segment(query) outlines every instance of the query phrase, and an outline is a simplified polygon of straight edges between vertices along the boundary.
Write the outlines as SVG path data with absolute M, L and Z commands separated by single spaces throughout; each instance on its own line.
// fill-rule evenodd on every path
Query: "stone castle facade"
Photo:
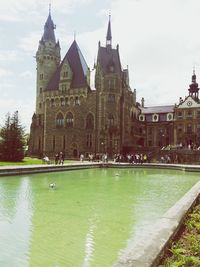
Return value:
M 123 69 L 121 65 L 119 47 L 113 48 L 112 44 L 111 23 L 109 18 L 105 47 L 99 41 L 98 48 L 97 61 L 95 65 L 95 89 L 90 88 L 90 70 L 75 39 L 62 60 L 60 54 L 60 45 L 55 36 L 55 27 L 50 12 L 44 27 L 44 32 L 39 44 L 36 54 L 37 73 L 36 100 L 36 110 L 32 118 L 29 147 L 29 154 L 40 156 L 45 154 L 52 157 L 58 152 L 62 151 L 68 159 L 79 156 L 81 152 L 86 155 L 90 153 L 107 153 L 111 156 L 117 153 L 126 153 L 143 149 L 159 148 L 170 144 L 199 142 L 200 132 L 200 110 L 199 91 L 195 73 L 193 74 L 188 97 L 184 100 L 180 99 L 179 105 L 152 107 L 144 107 L 144 99 L 140 105 L 136 100 L 136 90 L 132 91 L 130 86 L 128 69 Z

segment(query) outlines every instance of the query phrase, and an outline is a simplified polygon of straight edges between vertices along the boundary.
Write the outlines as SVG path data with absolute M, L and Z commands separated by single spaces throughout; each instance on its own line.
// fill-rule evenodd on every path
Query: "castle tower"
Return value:
M 104 47 L 99 43 L 95 79 L 95 85 L 97 92 L 97 111 L 96 115 L 97 135 L 97 150 L 103 153 L 106 152 L 112 156 L 114 154 L 119 153 L 122 149 L 125 137 L 125 132 L 128 132 L 127 126 L 129 122 L 126 116 L 126 111 L 130 101 L 132 100 L 133 105 L 133 94 L 131 94 L 128 82 L 128 69 L 122 70 L 120 59 L 119 50 L 119 46 L 112 48 L 111 20 L 109 15 L 109 19 L 106 37 L 106 46 Z M 130 95 L 127 97 L 125 96 Z
M 54 31 L 56 27 L 55 26 L 51 17 L 51 13 L 49 9 L 49 14 L 44 27 L 44 32 L 42 37 L 39 43 L 38 49 L 36 53 L 37 73 L 37 79 L 36 84 L 37 82 L 36 103 L 36 115 L 45 113 L 44 112 L 43 97 L 43 92 L 46 88 L 51 77 L 56 70 L 59 65 L 60 61 L 60 46 L 59 41 L 56 42 L 55 34 Z

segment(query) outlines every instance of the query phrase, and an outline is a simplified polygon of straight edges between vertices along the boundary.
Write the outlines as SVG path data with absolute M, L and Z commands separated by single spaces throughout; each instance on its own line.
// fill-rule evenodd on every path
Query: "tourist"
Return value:
M 45 155 L 43 159 L 43 162 L 49 164 L 50 164 L 50 160 L 49 160 L 48 156 Z
M 59 164 L 62 164 L 63 166 L 64 162 L 64 156 L 63 152 L 60 152 L 59 155 Z
M 84 156 L 81 152 L 80 157 L 80 161 L 83 162 L 84 160 Z
M 57 153 L 56 152 L 55 159 L 55 165 L 59 164 L 58 163 L 59 158 L 59 154 Z

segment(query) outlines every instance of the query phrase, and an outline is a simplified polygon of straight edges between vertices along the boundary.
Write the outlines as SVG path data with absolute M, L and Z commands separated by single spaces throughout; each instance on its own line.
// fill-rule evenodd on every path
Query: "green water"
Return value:
M 0 267 L 111 267 L 126 248 L 135 243 L 146 230 L 199 180 L 199 174 L 167 170 L 133 169 L 93 169 L 87 170 L 62 172 L 0 178 Z M 56 182 L 56 189 L 49 189 L 50 182 Z

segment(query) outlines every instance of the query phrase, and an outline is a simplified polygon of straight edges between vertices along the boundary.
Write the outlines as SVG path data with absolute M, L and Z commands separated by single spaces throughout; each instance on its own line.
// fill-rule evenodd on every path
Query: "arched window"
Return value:
M 114 116 L 111 114 L 109 114 L 108 117 L 108 124 L 109 126 L 113 126 L 114 124 Z
M 91 113 L 87 115 L 86 122 L 86 129 L 94 129 L 94 118 L 92 114 Z
M 66 116 L 66 127 L 69 127 L 67 128 L 72 127 L 73 127 L 74 121 L 73 114 L 70 112 L 68 112 Z
M 64 125 L 64 118 L 62 114 L 63 113 L 59 113 L 56 117 L 56 127 L 63 127 Z

